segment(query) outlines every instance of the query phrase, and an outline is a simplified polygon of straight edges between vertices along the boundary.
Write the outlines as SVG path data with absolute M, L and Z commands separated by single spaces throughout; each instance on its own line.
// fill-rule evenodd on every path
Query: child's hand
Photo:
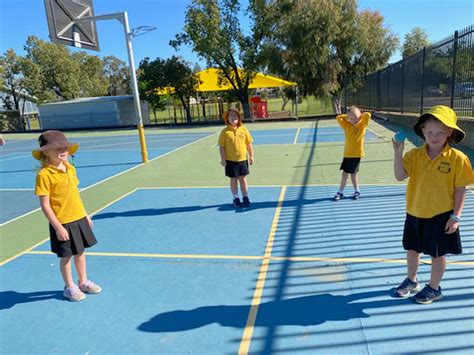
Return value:
M 227 163 L 226 165 L 226 160 L 222 159 L 221 161 L 221 165 L 225 167 L 226 167 Z
M 402 142 L 397 141 L 392 138 L 392 142 L 395 154 L 396 153 L 401 155 L 403 152 L 404 148 L 404 144 L 403 140 Z
M 93 226 L 93 222 L 89 215 L 86 215 L 87 220 L 90 227 L 92 228 Z
M 253 157 L 249 157 L 249 163 L 251 166 L 254 162 L 254 158 Z
M 61 225 L 57 230 L 56 228 L 56 233 L 58 240 L 62 241 L 66 241 L 69 240 L 69 236 L 67 230 Z
M 446 222 L 445 230 L 446 234 L 451 234 L 455 232 L 458 228 L 459 227 L 459 223 L 450 218 L 449 217 L 447 224 Z

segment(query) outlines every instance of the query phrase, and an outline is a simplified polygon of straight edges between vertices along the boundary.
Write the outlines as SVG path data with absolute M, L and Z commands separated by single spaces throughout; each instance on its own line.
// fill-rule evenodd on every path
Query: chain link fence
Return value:
M 362 108 L 369 110 L 409 113 L 423 113 L 435 105 L 444 105 L 452 107 L 460 117 L 474 118 L 474 26 L 470 26 L 437 43 L 425 48 L 411 56 L 404 59 L 383 69 L 360 78 L 363 84 L 361 88 L 353 92 L 345 92 L 344 97 L 345 105 L 354 104 Z

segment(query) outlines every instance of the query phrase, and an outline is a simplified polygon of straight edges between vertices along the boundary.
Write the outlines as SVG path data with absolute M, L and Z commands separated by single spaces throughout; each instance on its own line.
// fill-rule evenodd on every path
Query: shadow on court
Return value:
M 121 212 L 111 212 L 99 213 L 93 216 L 94 220 L 122 217 L 158 216 L 161 215 L 183 213 L 192 212 L 209 209 L 216 209 L 219 211 L 234 211 L 237 213 L 253 210 L 269 208 L 273 209 L 278 206 L 278 201 L 266 201 L 264 202 L 252 202 L 250 207 L 246 208 L 236 208 L 229 204 L 201 205 L 177 207 L 157 209 L 144 209 L 132 210 Z M 327 198 L 307 199 L 283 201 L 284 207 L 297 207 L 316 204 L 318 203 L 332 201 L 332 196 Z M 404 193 L 388 193 L 379 195 L 375 194 L 361 197 L 362 200 L 374 199 L 378 199 L 382 197 L 397 197 L 404 196 Z
M 50 299 L 55 299 L 65 301 L 61 291 L 52 290 L 50 291 L 43 291 L 24 293 L 14 291 L 10 291 L 0 292 L 0 310 L 10 309 L 11 308 L 18 304 L 28 303 L 32 302 L 43 301 Z

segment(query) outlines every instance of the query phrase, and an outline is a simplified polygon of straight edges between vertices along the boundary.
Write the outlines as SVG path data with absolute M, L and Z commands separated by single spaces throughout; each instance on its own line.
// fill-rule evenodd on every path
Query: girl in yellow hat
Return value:
M 60 270 L 65 284 L 63 296 L 72 301 L 80 301 L 85 299 L 85 293 L 95 294 L 101 292 L 101 287 L 91 281 L 87 277 L 84 249 L 93 246 L 97 241 L 92 230 L 92 221 L 84 208 L 78 189 L 79 180 L 77 178 L 75 169 L 68 161 L 68 156 L 74 154 L 78 148 L 78 144 L 68 142 L 64 134 L 59 131 L 50 130 L 41 134 L 38 140 L 40 148 L 32 152 L 34 158 L 41 161 L 42 167 L 38 173 L 36 179 L 35 193 L 39 198 L 41 208 L 49 222 L 51 251 L 60 257 Z M 73 280 L 71 262 L 73 258 L 78 276 L 78 287 Z
M 414 127 L 416 134 L 423 138 L 426 143 L 421 147 L 412 149 L 403 156 L 404 143 L 393 139 L 395 177 L 399 182 L 409 177 L 406 195 L 406 205 L 407 211 L 403 235 L 403 246 L 407 253 L 407 277 L 394 291 L 394 296 L 405 298 L 415 293 L 413 298 L 416 303 L 427 304 L 442 298 L 440 283 L 446 267 L 446 254 L 460 254 L 462 250 L 459 229 L 465 198 L 466 185 L 474 183 L 474 176 L 471 163 L 465 154 L 449 145 L 450 142 L 459 143 L 465 136 L 464 131 L 458 127 L 456 113 L 448 106 L 434 106 L 428 113 L 421 115 Z M 430 255 L 432 259 L 430 280 L 420 292 L 417 276 L 421 253 Z

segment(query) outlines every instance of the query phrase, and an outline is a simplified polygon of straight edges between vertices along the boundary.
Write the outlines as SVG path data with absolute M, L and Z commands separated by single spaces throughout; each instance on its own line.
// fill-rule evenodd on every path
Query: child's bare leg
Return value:
M 71 266 L 71 256 L 67 257 L 61 257 L 60 260 L 60 270 L 66 287 L 72 287 L 75 285 L 73 280 Z
M 429 285 L 432 289 L 438 290 L 442 277 L 446 268 L 446 260 L 445 256 L 443 256 L 436 258 L 432 258 L 431 273 L 431 275 Z
M 248 191 L 247 176 L 240 176 L 238 179 L 240 184 L 240 188 L 243 196 L 248 196 Z
M 417 271 L 419 266 L 420 258 L 420 254 L 413 250 L 408 250 L 407 253 L 407 275 L 410 280 L 414 282 L 418 281 L 417 280 Z
M 347 181 L 349 174 L 345 172 L 342 172 L 341 180 L 339 190 L 340 194 L 341 193 L 343 192 L 347 183 Z
M 82 253 L 82 254 L 74 256 L 74 261 L 79 280 L 79 284 L 81 284 L 87 281 L 86 264 L 85 253 Z
M 351 175 L 350 173 L 352 183 L 355 191 L 359 191 L 358 180 L 358 178 L 357 173 L 352 173 Z
M 233 195 L 233 196 L 237 196 L 238 192 L 238 179 L 236 178 L 230 178 L 230 188 Z

